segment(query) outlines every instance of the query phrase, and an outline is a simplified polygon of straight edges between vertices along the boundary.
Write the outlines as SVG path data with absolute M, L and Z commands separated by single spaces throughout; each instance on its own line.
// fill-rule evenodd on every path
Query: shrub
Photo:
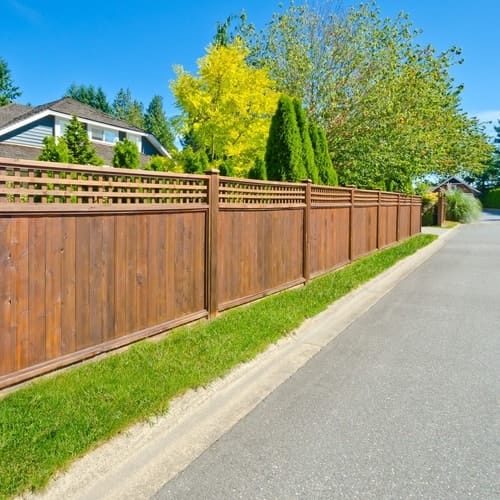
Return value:
M 471 195 L 457 189 L 451 189 L 445 192 L 446 198 L 446 219 L 463 223 L 468 223 L 478 219 L 482 210 L 482 206 L 480 202 Z
M 439 197 L 438 193 L 428 192 L 422 193 L 422 225 L 426 226 L 430 226 L 435 224 L 435 212 Z
M 139 151 L 136 145 L 131 141 L 126 138 L 121 141 L 116 143 L 113 149 L 114 153 L 112 161 L 112 166 L 119 168 L 126 168 L 135 169 L 139 168 L 140 160 Z
M 482 196 L 481 200 L 485 208 L 495 208 L 500 209 L 500 188 L 496 188 L 488 191 Z
M 261 157 L 257 157 L 254 164 L 249 170 L 248 174 L 248 178 L 252 179 L 261 180 L 267 180 L 267 174 L 264 161 Z

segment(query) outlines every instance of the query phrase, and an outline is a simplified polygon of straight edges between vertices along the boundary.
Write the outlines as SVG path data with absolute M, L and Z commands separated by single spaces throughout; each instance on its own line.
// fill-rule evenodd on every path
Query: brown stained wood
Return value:
M 17 237 L 17 244 L 13 252 L 15 268 L 16 294 L 16 313 L 15 317 L 16 337 L 16 359 L 15 368 L 18 370 L 29 366 L 29 218 L 15 218 L 15 229 Z
M 164 260 L 162 257 L 165 251 L 160 248 L 165 243 L 161 243 L 164 238 L 164 230 L 160 229 L 163 216 L 155 214 L 149 217 L 148 239 L 147 252 L 147 259 L 149 270 L 148 278 L 150 291 L 149 299 L 147 305 L 147 317 L 149 322 L 153 325 L 159 323 L 161 318 L 160 309 L 164 302 L 165 291 L 163 286 L 161 286 L 161 280 L 165 273 Z
M 177 221 L 178 213 L 174 216 L 168 216 L 165 220 L 165 252 L 164 256 L 165 260 L 165 268 L 166 272 L 163 286 L 165 291 L 165 306 L 162 313 L 162 317 L 167 319 L 178 317 L 176 310 L 176 299 L 177 287 L 175 271 L 176 273 L 176 235 Z
M 136 229 L 137 227 L 136 240 L 137 249 L 136 278 L 136 310 L 137 322 L 136 329 L 143 329 L 152 325 L 148 318 L 148 302 L 156 300 L 150 286 L 149 279 L 150 271 L 148 257 L 148 247 L 150 246 L 149 235 L 149 217 L 142 215 L 136 216 L 137 222 Z
M 127 310 L 126 309 L 126 296 L 127 292 L 126 287 L 127 251 L 128 238 L 127 237 L 127 215 L 115 216 L 115 234 L 114 257 L 114 303 L 115 307 L 114 328 L 114 337 L 116 338 L 127 334 L 126 319 Z
M 12 271 L 13 265 L 13 251 L 15 236 L 14 222 L 9 219 L 0 219 L 0 269 L 2 269 L 2 274 L 0 284 L 0 376 L 15 371 L 16 335 L 15 329 L 12 326 L 12 319 L 16 313 L 16 296 L 15 277 Z
M 133 204 L 134 198 L 151 195 L 158 178 L 138 175 L 138 183 L 128 170 L 116 194 L 124 204 L 101 205 L 82 203 L 75 205 L 0 203 L 0 224 L 13 219 L 14 225 L 0 235 L 11 243 L 0 245 L 0 306 L 0 347 L 11 337 L 1 336 L 4 325 L 17 336 L 7 375 L 0 375 L 0 385 L 57 367 L 133 341 L 196 318 L 245 303 L 305 281 L 304 274 L 317 275 L 345 264 L 351 256 L 358 257 L 420 231 L 420 199 L 396 194 L 312 186 L 309 198 L 305 186 L 221 178 L 215 173 L 201 178 L 176 177 L 177 185 L 164 185 L 172 204 Z M 88 169 L 82 168 L 78 182 L 82 199 L 106 194 L 109 171 L 98 174 L 101 182 L 86 185 L 82 175 Z M 7 253 L 10 264 L 1 261 L 2 251 Z M 5 361 L 0 350 L 0 368 L 5 370 Z M 15 305 L 7 314 L 5 303 Z M 40 179 L 32 174 L 32 187 Z M 208 197 L 213 204 L 209 212 L 206 202 Z M 184 197 L 195 203 L 179 203 Z M 138 197 L 135 188 L 145 189 Z M 37 190 L 36 195 L 51 194 Z
M 96 345 L 104 341 L 104 337 L 102 329 L 103 321 L 103 312 L 106 306 L 105 302 L 102 299 L 105 294 L 105 290 L 106 284 L 104 279 L 104 275 L 106 267 L 106 261 L 103 248 L 104 233 L 109 231 L 106 225 L 106 219 L 101 216 L 90 217 L 89 224 L 90 254 L 89 261 L 89 279 L 90 283 L 89 290 L 89 334 L 92 344 Z
M 193 269 L 194 273 L 195 300 L 193 306 L 193 313 L 205 309 L 206 297 L 206 289 L 205 285 L 206 279 L 205 268 L 206 264 L 205 260 L 206 250 L 205 232 L 206 226 L 206 219 L 203 214 L 194 214 L 193 216 L 196 222 L 195 234 L 196 236 L 196 243 L 194 249 L 195 252 L 194 259 L 195 264 Z
M 90 289 L 92 285 L 90 277 L 92 276 L 91 269 L 91 240 L 90 219 L 88 216 L 79 218 L 76 225 L 76 292 L 75 296 L 76 318 L 76 350 L 87 348 L 93 344 L 91 336 L 91 328 Z
M 45 298 L 46 320 L 46 359 L 53 359 L 61 355 L 62 334 L 61 317 L 62 291 L 62 261 L 61 257 L 62 237 L 62 222 L 61 218 L 47 218 L 46 223 L 46 293 Z
M 29 364 L 34 365 L 45 361 L 46 357 L 46 331 L 45 288 L 46 278 L 45 273 L 46 257 L 45 250 L 46 246 L 45 241 L 45 218 L 34 218 L 30 220 L 29 229 L 29 328 Z
M 114 338 L 115 305 L 115 230 L 116 216 L 113 215 L 103 216 L 102 254 L 103 264 L 102 282 L 101 293 L 99 299 L 102 306 L 102 314 L 101 333 L 102 341 L 108 341 Z
M 126 216 L 126 250 L 124 266 L 125 274 L 125 334 L 133 332 L 138 329 L 137 312 L 137 259 L 137 216 Z
M 77 265 L 76 258 L 76 217 L 62 217 L 62 258 L 61 262 L 62 270 L 62 292 L 61 315 L 61 328 L 62 332 L 61 347 L 62 354 L 67 354 L 76 351 L 76 269 Z

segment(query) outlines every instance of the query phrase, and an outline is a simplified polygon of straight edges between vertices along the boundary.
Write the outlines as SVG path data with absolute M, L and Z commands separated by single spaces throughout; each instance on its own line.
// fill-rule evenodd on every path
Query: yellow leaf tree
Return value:
M 211 45 L 205 56 L 198 61 L 198 76 L 193 76 L 179 66 L 175 68 L 177 79 L 170 83 L 177 107 L 182 111 L 181 120 L 182 132 L 196 149 L 203 150 L 207 154 L 212 167 L 229 167 L 234 176 L 246 177 L 256 158 L 264 156 L 271 118 L 276 109 L 279 96 L 274 89 L 274 83 L 269 77 L 266 70 L 253 67 L 246 62 L 248 52 L 241 41 L 237 40 L 230 45 Z

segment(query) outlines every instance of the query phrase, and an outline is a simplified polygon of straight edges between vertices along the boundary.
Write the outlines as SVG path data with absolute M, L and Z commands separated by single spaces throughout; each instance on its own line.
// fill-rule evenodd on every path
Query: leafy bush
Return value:
M 113 167 L 122 168 L 126 168 L 135 169 L 139 168 L 140 162 L 139 150 L 135 144 L 131 141 L 124 137 L 123 141 L 117 142 L 113 149 L 114 153 L 113 157 L 112 162 Z
M 463 223 L 468 223 L 478 219 L 482 210 L 482 205 L 475 197 L 460 190 L 456 189 L 451 189 L 445 192 L 446 198 L 446 219 Z
M 431 226 L 435 224 L 435 212 L 439 197 L 438 193 L 426 192 L 421 194 L 422 200 L 422 225 L 427 226 Z
M 500 188 L 496 188 L 488 191 L 482 196 L 481 200 L 483 204 L 484 207 L 489 208 L 495 208 L 500 209 Z

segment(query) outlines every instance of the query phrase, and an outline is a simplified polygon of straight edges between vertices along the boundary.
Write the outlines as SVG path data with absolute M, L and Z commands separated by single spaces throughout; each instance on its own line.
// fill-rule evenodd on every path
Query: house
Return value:
M 437 186 L 431 189 L 431 191 L 437 193 L 443 190 L 454 189 L 458 189 L 466 193 L 471 194 L 477 197 L 482 193 L 473 187 L 457 176 L 451 176 L 443 182 Z
M 113 147 L 116 142 L 127 138 L 136 144 L 140 153 L 141 166 L 147 163 L 153 155 L 170 156 L 167 151 L 154 136 L 139 128 L 71 98 L 66 97 L 55 101 L 34 107 L 13 103 L 0 107 L 0 157 L 32 160 L 38 158 L 41 152 L 44 137 L 49 136 L 61 137 L 72 116 L 76 116 L 88 131 L 89 139 L 96 149 L 98 156 L 104 159 L 106 165 L 112 165 Z

